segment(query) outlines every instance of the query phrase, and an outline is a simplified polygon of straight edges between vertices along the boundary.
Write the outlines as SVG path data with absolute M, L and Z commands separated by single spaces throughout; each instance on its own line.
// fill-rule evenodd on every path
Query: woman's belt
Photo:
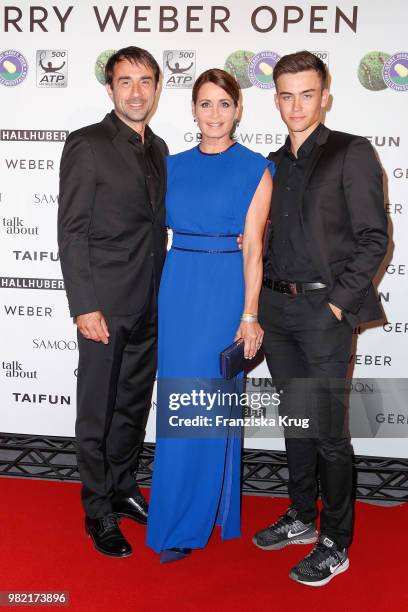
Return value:
M 173 234 L 172 249 L 179 251 L 216 254 L 221 253 L 240 253 L 241 251 L 237 245 L 237 240 L 238 234 L 203 234 L 184 232 L 173 230 Z

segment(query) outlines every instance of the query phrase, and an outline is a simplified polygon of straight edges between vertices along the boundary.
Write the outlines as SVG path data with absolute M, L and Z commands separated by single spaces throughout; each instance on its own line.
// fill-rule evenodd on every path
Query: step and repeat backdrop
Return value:
M 362 405 L 375 395 L 378 408 L 371 437 L 354 439 L 355 452 L 368 455 L 408 457 L 408 414 L 404 381 L 407 369 L 408 187 L 408 43 L 406 38 L 407 0 L 336 1 L 321 6 L 305 0 L 297 3 L 221 0 L 215 4 L 172 0 L 170 4 L 128 4 L 124 2 L 39 0 L 35 5 L 26 0 L 15 0 L 0 6 L 0 95 L 1 105 L 0 142 L 0 315 L 1 336 L 0 373 L 0 432 L 71 436 L 74 432 L 77 357 L 76 329 L 69 315 L 60 266 L 56 237 L 59 159 L 68 132 L 101 119 L 112 108 L 103 84 L 103 68 L 112 51 L 131 44 L 146 48 L 155 56 L 163 70 L 162 92 L 150 127 L 165 139 L 173 153 L 195 146 L 200 139 L 190 111 L 191 89 L 196 76 L 209 67 L 223 67 L 236 77 L 242 88 L 244 112 L 236 135 L 239 142 L 265 155 L 283 145 L 287 132 L 274 105 L 273 66 L 285 53 L 307 49 L 319 55 L 330 67 L 332 100 L 326 116 L 327 127 L 366 136 L 374 146 L 384 169 L 387 214 L 392 238 L 389 252 L 377 280 L 380 298 L 389 322 L 373 328 L 355 330 L 356 346 L 351 357 L 355 379 L 351 400 Z M 246 439 L 246 446 L 282 449 L 282 439 Z M 154 441 L 154 400 L 146 439 Z M 259 377 L 269 376 L 264 362 L 251 375 Z

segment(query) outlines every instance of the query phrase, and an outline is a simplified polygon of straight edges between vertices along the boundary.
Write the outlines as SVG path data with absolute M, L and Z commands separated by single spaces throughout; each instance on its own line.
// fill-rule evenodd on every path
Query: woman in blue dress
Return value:
M 174 380 L 174 388 L 189 380 L 213 381 L 220 378 L 219 353 L 236 339 L 245 341 L 245 356 L 252 359 L 261 345 L 263 334 L 257 320 L 258 300 L 262 279 L 262 237 L 271 202 L 272 182 L 270 163 L 262 156 L 233 141 L 232 136 L 240 111 L 240 92 L 238 83 L 224 70 L 212 69 L 203 73 L 194 84 L 192 110 L 202 135 L 199 146 L 168 158 L 167 225 L 173 230 L 173 242 L 165 263 L 159 292 L 158 393 L 156 447 L 147 532 L 147 544 L 160 555 L 161 563 L 182 559 L 194 549 L 204 548 L 215 525 L 220 525 L 222 539 L 240 537 L 240 501 L 241 437 L 225 426 L 217 435 L 209 435 L 205 427 L 195 428 L 194 435 L 167 435 L 162 426 L 174 413 L 160 392 L 160 385 Z M 243 232 L 242 252 L 237 248 L 237 236 Z

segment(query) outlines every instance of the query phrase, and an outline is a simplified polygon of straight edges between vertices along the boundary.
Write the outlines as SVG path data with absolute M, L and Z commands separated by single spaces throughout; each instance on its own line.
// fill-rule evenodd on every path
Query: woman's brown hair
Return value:
M 192 91 L 192 99 L 195 105 L 197 103 L 198 93 L 202 85 L 209 82 L 221 87 L 232 99 L 235 106 L 238 106 L 240 95 L 240 88 L 238 82 L 227 72 L 221 69 L 215 68 L 207 70 L 200 75 L 195 82 Z

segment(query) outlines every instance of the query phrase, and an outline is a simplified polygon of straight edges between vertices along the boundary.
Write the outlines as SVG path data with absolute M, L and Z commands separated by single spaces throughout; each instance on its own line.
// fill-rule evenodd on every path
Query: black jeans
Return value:
M 319 471 L 321 495 L 323 507 L 320 519 L 320 532 L 333 539 L 340 548 L 348 547 L 351 542 L 353 522 L 352 489 L 352 449 L 347 427 L 347 413 L 344 394 L 339 388 L 346 377 L 351 349 L 352 327 L 343 319 L 338 321 L 328 305 L 327 292 L 320 290 L 293 297 L 263 287 L 260 298 L 259 319 L 264 331 L 264 351 L 271 375 L 278 388 L 283 390 L 282 399 L 286 396 L 291 399 L 281 403 L 289 414 L 293 412 L 314 419 L 313 431 L 319 434 L 313 438 L 285 436 L 286 451 L 289 471 L 289 493 L 292 505 L 298 510 L 300 520 L 306 523 L 315 520 L 317 516 L 317 471 Z M 301 403 L 293 411 L 290 402 Z
M 79 357 L 77 392 L 77 409 L 76 430 L 78 463 L 82 484 L 82 500 L 85 513 L 92 518 L 99 518 L 112 511 L 112 498 L 135 495 L 139 490 L 132 472 L 137 469 L 138 458 L 144 439 L 156 371 L 157 355 L 157 306 L 152 292 L 143 308 L 133 316 L 106 316 L 110 336 L 108 345 L 85 339 L 78 331 Z

